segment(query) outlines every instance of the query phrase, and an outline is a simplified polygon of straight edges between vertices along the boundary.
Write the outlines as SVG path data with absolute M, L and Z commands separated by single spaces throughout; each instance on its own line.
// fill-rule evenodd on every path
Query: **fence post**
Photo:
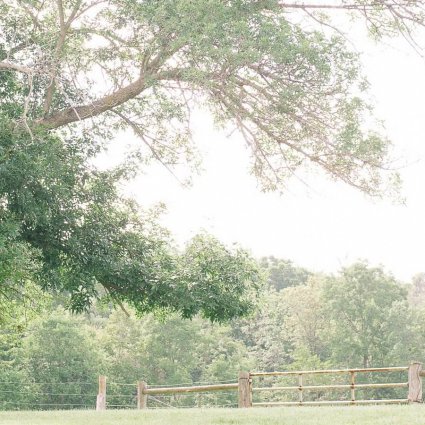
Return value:
M 106 376 L 99 376 L 99 387 L 96 404 L 96 411 L 106 410 Z
M 245 408 L 252 407 L 252 383 L 249 372 L 240 372 L 238 382 L 238 408 Z
M 422 367 L 422 363 L 418 362 L 412 362 L 409 366 L 408 375 L 408 399 L 410 403 L 417 402 L 422 402 L 422 381 L 421 377 Z
M 143 381 L 138 381 L 137 386 L 137 408 L 140 409 L 146 409 L 147 407 L 147 399 L 148 395 L 143 391 L 147 388 L 147 383 Z
M 350 372 L 351 377 L 350 381 L 351 391 L 351 400 L 354 404 L 355 400 L 355 372 L 351 371 L 353 372 Z
M 299 402 L 302 403 L 303 403 L 303 376 L 304 375 L 300 374 L 298 376 L 298 382 L 299 398 Z

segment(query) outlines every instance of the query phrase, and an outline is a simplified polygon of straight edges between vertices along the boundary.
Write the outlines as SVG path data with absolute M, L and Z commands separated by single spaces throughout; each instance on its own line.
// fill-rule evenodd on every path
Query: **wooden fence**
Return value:
M 414 403 L 422 402 L 422 381 L 421 377 L 425 376 L 425 371 L 422 371 L 422 363 L 412 362 L 409 366 L 401 367 L 350 369 L 269 372 L 240 372 L 238 382 L 222 384 L 172 387 L 149 387 L 147 383 L 143 381 L 137 382 L 137 409 L 147 409 L 149 396 L 171 394 L 229 391 L 238 391 L 238 408 L 246 408 L 260 406 L 323 405 L 346 404 L 353 405 L 376 404 L 391 404 Z M 381 388 L 406 388 L 406 398 L 386 399 L 356 399 L 356 390 L 375 389 Z M 367 373 L 383 373 L 406 372 L 406 382 L 396 382 L 356 383 L 356 376 Z M 305 392 L 318 390 L 339 391 L 344 390 L 350 392 L 350 400 L 331 400 L 309 401 L 304 398 Z M 345 384 L 311 385 L 304 385 L 304 377 L 316 375 L 345 375 L 349 377 L 349 382 Z M 287 401 L 253 402 L 253 395 L 263 392 L 298 392 L 298 401 Z M 257 378 L 272 377 L 292 377 L 298 378 L 298 385 L 286 386 L 253 386 Z M 99 392 L 97 397 L 96 410 L 105 410 L 107 406 L 106 400 L 107 388 L 105 376 L 99 376 Z
M 397 404 L 422 401 L 421 364 L 415 362 L 407 367 L 399 367 L 377 368 L 327 370 L 323 370 L 279 372 L 258 372 L 250 373 L 251 378 L 270 376 L 294 376 L 298 377 L 298 386 L 290 386 L 253 387 L 251 382 L 251 394 L 257 392 L 265 391 L 270 392 L 276 391 L 280 392 L 287 391 L 298 391 L 298 401 L 259 402 L 255 403 L 250 402 L 250 406 L 278 406 L 303 405 L 355 404 Z M 356 399 L 356 389 L 376 389 L 378 388 L 406 388 L 406 397 L 395 399 Z M 407 372 L 406 382 L 388 383 L 356 383 L 356 375 L 367 373 L 378 373 Z M 350 390 L 350 400 L 334 400 L 304 401 L 304 393 L 307 391 L 316 391 L 319 390 Z M 349 383 L 345 384 L 315 385 L 303 385 L 303 378 L 308 375 L 341 375 L 341 374 L 349 376 Z

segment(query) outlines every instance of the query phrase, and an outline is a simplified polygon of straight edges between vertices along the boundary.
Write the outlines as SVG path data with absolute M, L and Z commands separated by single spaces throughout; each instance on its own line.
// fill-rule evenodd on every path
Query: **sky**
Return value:
M 375 107 L 376 116 L 384 121 L 387 133 L 394 143 L 394 155 L 405 165 L 400 171 L 403 181 L 402 194 L 406 200 L 404 205 L 396 204 L 391 200 L 373 200 L 342 183 L 333 182 L 318 173 L 301 176 L 308 181 L 306 186 L 295 180 L 290 181 L 288 191 L 283 194 L 273 193 L 262 193 L 256 180 L 249 173 L 249 155 L 239 134 L 215 130 L 211 118 L 206 111 L 195 111 L 192 122 L 194 139 L 202 152 L 203 160 L 203 173 L 194 177 L 191 189 L 184 188 L 160 165 L 150 167 L 145 173 L 129 183 L 125 190 L 145 207 L 164 201 L 168 211 L 161 220 L 171 231 L 177 243 L 181 246 L 200 231 L 207 231 L 229 245 L 236 243 L 250 251 L 255 257 L 272 256 L 291 260 L 296 264 L 313 270 L 331 273 L 359 259 L 367 259 L 371 265 L 382 265 L 398 279 L 408 282 L 417 272 L 425 272 L 425 61 L 402 40 L 393 40 L 387 45 L 378 45 L 360 36 L 354 42 L 362 53 L 363 68 L 371 85 L 370 94 Z M 129 141 L 130 135 L 121 135 L 109 154 L 110 161 Z

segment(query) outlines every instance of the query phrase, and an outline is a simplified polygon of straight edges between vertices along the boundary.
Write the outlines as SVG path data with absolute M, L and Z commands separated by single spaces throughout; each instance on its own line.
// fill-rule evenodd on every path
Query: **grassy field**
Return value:
M 425 425 L 425 405 L 407 405 L 405 406 L 368 406 L 326 407 L 304 407 L 237 409 L 195 409 L 132 411 L 108 411 L 104 412 L 86 411 L 17 412 L 0 412 L 0 425 L 7 425 L 167 425 L 282 425 Z

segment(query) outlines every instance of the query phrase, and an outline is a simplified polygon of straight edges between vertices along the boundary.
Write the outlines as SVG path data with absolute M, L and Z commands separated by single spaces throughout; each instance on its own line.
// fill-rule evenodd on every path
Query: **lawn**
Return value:
M 0 412 L 0 425 L 7 425 L 140 425 L 255 425 L 379 425 L 425 425 L 425 405 L 406 405 L 404 406 L 358 406 L 336 407 L 297 407 L 275 408 L 231 409 L 197 409 L 163 410 L 131 411 L 127 410 L 98 412 L 94 411 L 61 411 L 39 412 Z

